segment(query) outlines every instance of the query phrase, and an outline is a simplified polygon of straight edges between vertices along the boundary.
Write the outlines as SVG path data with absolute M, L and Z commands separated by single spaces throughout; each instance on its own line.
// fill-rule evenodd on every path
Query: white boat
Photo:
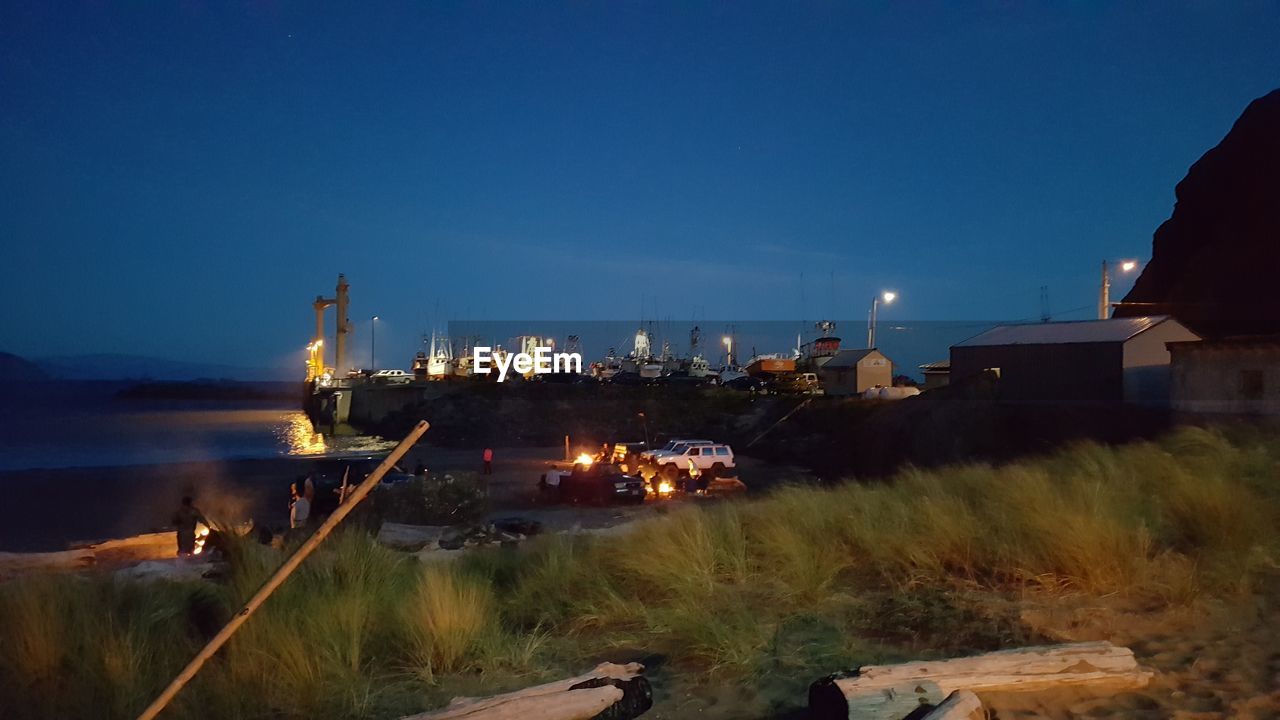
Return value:
M 452 362 L 453 364 L 452 350 L 447 340 L 437 341 L 437 336 L 433 333 L 431 339 L 430 349 L 427 356 L 426 367 L 427 380 L 440 380 L 445 379 L 453 374 Z
M 694 355 L 689 362 L 688 371 L 689 376 L 693 377 L 704 378 L 716 375 L 715 371 L 711 367 L 708 361 L 700 355 Z
M 726 366 L 721 368 L 718 374 L 720 383 L 722 384 L 738 378 L 745 377 L 748 375 L 739 368 L 732 366 Z

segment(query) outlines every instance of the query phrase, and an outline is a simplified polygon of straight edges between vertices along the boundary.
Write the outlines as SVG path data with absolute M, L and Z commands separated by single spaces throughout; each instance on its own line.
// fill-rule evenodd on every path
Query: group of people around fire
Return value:
M 318 517 L 313 511 L 316 500 L 316 486 L 314 474 L 307 474 L 290 483 L 289 526 L 286 537 L 304 533 Z M 197 524 L 212 527 L 201 511 L 194 504 L 193 498 L 188 495 L 182 498 L 180 506 L 171 519 L 177 535 L 178 557 L 192 556 L 196 551 Z M 491 476 L 494 453 L 491 448 L 485 448 L 482 454 L 482 474 Z M 354 486 L 344 479 L 343 484 L 334 492 L 338 494 L 337 505 L 345 502 Z M 425 477 L 428 468 L 419 461 L 414 472 L 415 476 Z

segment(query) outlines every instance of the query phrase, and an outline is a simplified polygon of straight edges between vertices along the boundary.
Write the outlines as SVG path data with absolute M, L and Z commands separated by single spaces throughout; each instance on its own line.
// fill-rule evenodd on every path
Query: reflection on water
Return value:
M 30 401 L 18 403 L 7 416 L 24 418 L 0 431 L 0 471 L 40 468 L 108 466 L 282 458 L 338 454 L 374 454 L 388 452 L 396 443 L 368 436 L 328 436 L 316 433 L 305 413 L 291 408 L 210 406 L 198 404 L 137 404 L 116 402 L 109 398 L 90 397 L 88 402 L 71 397 L 56 405 Z
M 312 424 L 305 414 L 300 412 L 286 414 L 277 435 L 280 440 L 286 455 L 299 456 L 323 454 L 328 452 L 325 436 L 315 430 Z
M 369 436 L 328 436 L 316 431 L 304 412 L 291 412 L 282 415 L 276 429 L 276 436 L 279 442 L 280 454 L 292 456 L 311 456 L 329 454 L 371 454 L 387 452 L 396 446 L 396 442 Z

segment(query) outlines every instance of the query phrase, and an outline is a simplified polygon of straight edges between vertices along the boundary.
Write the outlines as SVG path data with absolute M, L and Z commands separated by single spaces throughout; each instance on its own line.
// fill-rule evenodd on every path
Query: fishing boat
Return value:
M 721 368 L 717 374 L 720 383 L 723 384 L 736 379 L 747 376 L 747 373 L 743 372 L 741 368 L 731 365 L 726 365 Z
M 690 360 L 688 364 L 688 373 L 690 377 L 705 378 L 716 375 L 709 362 L 700 355 L 694 355 Z
M 613 348 L 610 348 L 608 353 L 603 359 L 594 362 L 590 364 L 589 371 L 592 377 L 601 380 L 608 380 L 622 371 L 622 359 L 616 356 Z
M 429 350 L 426 362 L 426 375 L 428 380 L 443 380 L 449 378 L 453 373 L 453 360 L 451 347 L 447 339 L 438 339 L 434 332 L 431 337 Z
M 746 367 L 746 374 L 756 377 L 764 375 L 795 372 L 796 367 L 796 358 L 790 355 L 776 354 L 754 356 Z

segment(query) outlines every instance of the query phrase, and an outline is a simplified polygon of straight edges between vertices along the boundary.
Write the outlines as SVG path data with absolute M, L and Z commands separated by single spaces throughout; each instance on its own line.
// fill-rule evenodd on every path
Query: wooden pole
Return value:
M 140 715 L 138 720 L 153 720 L 172 700 L 183 687 L 198 673 L 201 668 L 232 636 L 266 600 L 381 481 L 383 477 L 410 448 L 416 443 L 429 427 L 427 421 L 420 421 L 406 437 L 352 493 L 347 502 L 339 506 L 294 553 L 281 566 L 229 622 L 187 665 Z
M 751 447 L 779 425 L 785 421 L 802 408 L 810 404 L 813 398 L 811 397 L 806 399 L 791 410 L 748 443 L 745 447 Z

